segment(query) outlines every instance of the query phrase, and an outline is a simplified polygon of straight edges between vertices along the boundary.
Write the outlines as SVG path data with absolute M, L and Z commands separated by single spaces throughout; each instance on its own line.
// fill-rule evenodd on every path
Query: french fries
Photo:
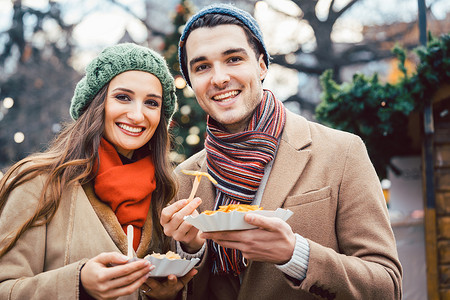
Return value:
M 168 259 L 172 260 L 181 259 L 180 255 L 172 251 L 168 251 L 166 254 L 154 253 L 153 253 L 150 255 L 159 259 L 167 258 Z
M 212 183 L 216 185 L 217 183 L 217 182 L 209 173 L 205 172 L 198 171 L 186 170 L 181 170 L 181 172 L 187 175 L 192 175 L 197 177 L 200 176 L 200 177 L 204 176 L 208 178 Z
M 208 210 L 203 211 L 202 214 L 211 215 L 217 212 L 221 211 L 227 213 L 227 212 L 236 211 L 246 212 L 251 211 L 263 210 L 263 208 L 258 206 L 259 205 L 239 204 L 228 204 L 230 205 L 223 206 L 219 206 L 219 209 L 214 211 Z
M 181 172 L 187 175 L 191 175 L 196 176 L 193 185 L 190 195 L 188 199 L 188 204 L 194 197 L 196 192 L 199 185 L 200 181 L 203 176 L 207 177 L 212 183 L 216 185 L 217 183 L 217 181 L 209 174 L 205 172 L 197 171 L 185 170 L 181 170 Z

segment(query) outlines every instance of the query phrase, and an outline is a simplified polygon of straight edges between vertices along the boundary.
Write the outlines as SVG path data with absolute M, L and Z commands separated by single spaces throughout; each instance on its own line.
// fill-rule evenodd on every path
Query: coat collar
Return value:
M 127 238 L 125 233 L 117 219 L 116 215 L 110 206 L 100 200 L 96 195 L 94 191 L 94 187 L 92 181 L 82 186 L 95 212 L 109 235 L 121 252 L 125 255 L 127 255 Z M 148 251 L 152 236 L 152 208 L 150 207 L 142 232 L 140 243 L 136 252 L 137 257 L 141 258 L 148 254 Z

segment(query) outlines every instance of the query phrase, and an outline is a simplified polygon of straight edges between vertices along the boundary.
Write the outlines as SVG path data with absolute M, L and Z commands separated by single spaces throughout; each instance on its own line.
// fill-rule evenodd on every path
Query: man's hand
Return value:
M 151 278 L 147 279 L 147 281 L 141 287 L 145 295 L 153 299 L 175 299 L 178 293 L 198 272 L 196 269 L 191 269 L 185 276 L 178 278 L 174 275 L 169 275 L 165 281 L 161 281 Z
M 200 205 L 201 199 L 197 197 L 188 203 L 185 199 L 176 202 L 171 205 L 164 208 L 161 215 L 160 222 L 164 229 L 164 234 L 182 243 L 184 250 L 190 253 L 195 253 L 204 245 L 205 240 L 199 237 L 199 230 L 190 224 L 184 221 L 184 217 L 190 215 L 198 215 L 196 208 Z
M 282 264 L 286 263 L 291 259 L 295 245 L 295 236 L 290 226 L 284 221 L 278 218 L 268 217 L 250 213 L 245 216 L 245 222 L 259 227 L 257 229 L 253 229 L 237 231 L 225 231 L 201 233 L 200 236 L 206 239 L 211 239 L 223 247 L 240 250 L 245 258 L 256 261 L 270 262 L 276 264 Z

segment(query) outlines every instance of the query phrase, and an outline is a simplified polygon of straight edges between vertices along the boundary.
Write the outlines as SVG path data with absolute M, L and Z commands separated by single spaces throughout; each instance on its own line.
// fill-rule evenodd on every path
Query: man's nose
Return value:
M 224 87 L 230 80 L 230 77 L 228 73 L 224 67 L 223 66 L 215 65 L 213 69 L 213 75 L 212 73 L 211 83 L 216 86 L 220 88 Z

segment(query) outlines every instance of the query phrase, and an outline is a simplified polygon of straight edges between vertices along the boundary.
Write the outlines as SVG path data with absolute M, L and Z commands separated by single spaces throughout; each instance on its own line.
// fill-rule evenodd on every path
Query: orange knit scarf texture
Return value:
M 105 203 L 109 205 L 115 214 L 124 231 L 126 232 L 126 227 L 131 224 L 134 228 L 134 234 L 133 247 L 136 252 L 141 238 L 142 230 L 149 210 L 152 194 L 156 187 L 155 174 L 154 165 L 150 156 L 146 156 L 134 162 L 124 165 L 121 160 L 114 146 L 102 138 L 98 152 L 99 156 L 99 166 L 95 165 L 93 170 L 98 170 L 95 180 L 94 189 L 97 196 Z

